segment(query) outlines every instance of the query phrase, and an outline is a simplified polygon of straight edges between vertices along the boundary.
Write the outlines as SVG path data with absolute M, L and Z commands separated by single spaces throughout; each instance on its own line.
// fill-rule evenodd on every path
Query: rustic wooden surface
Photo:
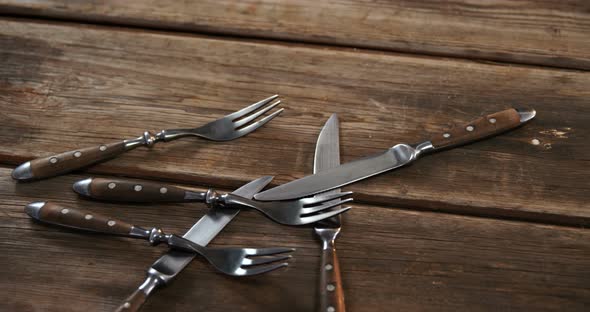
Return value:
M 286 110 L 280 117 L 253 134 L 236 141 L 221 143 L 189 138 L 134 151 L 90 170 L 96 172 L 145 177 L 234 188 L 260 175 L 276 175 L 276 185 L 311 173 L 314 147 L 319 129 L 332 112 L 340 114 L 342 159 L 346 162 L 381 151 L 397 143 L 413 143 L 439 133 L 453 124 L 467 122 L 484 113 L 493 113 L 513 106 L 534 107 L 539 116 L 526 126 L 490 140 L 426 157 L 409 167 L 355 184 L 349 188 L 363 203 L 398 204 L 455 212 L 511 217 L 586 225 L 590 219 L 588 183 L 588 141 L 590 105 L 590 75 L 584 72 L 484 64 L 464 61 L 357 52 L 292 45 L 259 43 L 75 25 L 3 20 L 0 24 L 0 52 L 7 57 L 0 71 L 3 116 L 0 158 L 13 165 L 33 158 L 138 136 L 146 129 L 176 128 L 202 124 L 275 93 L 281 94 Z
M 117 1 L 11 0 L 0 0 L 0 11 L 29 16 L 38 16 L 72 20 L 208 33 L 358 47 L 424 54 L 503 61 L 571 68 L 590 69 L 590 2 L 583 0 L 568 0 L 564 1 L 544 0 L 511 1 L 507 0 L 485 1 L 460 0 L 446 1 L 417 1 L 413 0 L 391 1 L 349 0 L 290 0 L 241 1 L 221 0 L 191 1 L 170 1 L 146 0 Z
M 462 122 L 511 107 L 533 107 L 539 114 L 530 124 L 499 137 L 429 156 L 408 167 L 346 187 L 355 192 L 356 204 L 345 218 L 343 234 L 338 241 L 348 311 L 495 311 L 500 310 L 585 311 L 590 303 L 589 176 L 588 119 L 590 115 L 588 5 L 580 1 L 469 2 L 457 1 L 439 5 L 429 1 L 384 3 L 281 1 L 250 2 L 206 1 L 191 3 L 112 2 L 0 1 L 0 100 L 0 225 L 6 232 L 0 242 L 4 278 L 0 280 L 0 311 L 111 311 L 143 281 L 146 268 L 164 251 L 142 241 L 73 232 L 32 222 L 22 209 L 33 200 L 50 200 L 107 214 L 141 225 L 158 225 L 171 232 L 183 233 L 207 208 L 193 204 L 124 205 L 91 202 L 77 197 L 71 190 L 72 182 L 90 175 L 116 175 L 230 190 L 263 175 L 276 175 L 273 186 L 311 173 L 316 135 L 332 112 L 340 114 L 342 154 L 344 162 L 375 153 L 400 142 L 414 143 Z M 254 278 L 236 279 L 217 274 L 202 260 L 195 260 L 174 283 L 149 299 L 143 310 L 210 311 L 313 311 L 317 300 L 319 246 L 310 229 L 275 225 L 255 212 L 244 211 L 213 241 L 214 245 L 288 246 L 298 248 L 290 268 Z M 144 131 L 203 124 L 277 92 L 286 111 L 274 121 L 244 138 L 223 144 L 188 138 L 134 151 L 80 173 L 33 183 L 14 183 L 8 175 L 15 165 L 33 158 L 138 136 Z
M 462 309 L 473 311 L 522 310 L 584 310 L 590 303 L 590 272 L 589 268 L 590 232 L 583 229 L 426 212 L 417 212 L 374 206 L 356 205 L 344 218 L 343 231 L 337 243 L 342 267 L 348 310 L 356 311 L 417 310 L 455 311 Z M 75 208 L 80 208 L 111 215 L 138 225 L 160 225 L 165 230 L 178 233 L 186 231 L 194 220 L 204 214 L 206 206 L 197 204 L 122 205 L 93 202 L 78 197 L 70 189 L 72 183 L 85 176 L 71 175 L 35 183 L 15 184 L 9 177 L 10 169 L 2 168 L 0 182 L 1 210 L 0 225 L 9 239 L 0 240 L 1 260 L 5 269 L 0 284 L 0 311 L 93 311 L 112 310 L 144 280 L 145 269 L 163 252 L 163 248 L 149 246 L 145 241 L 76 232 L 34 222 L 22 211 L 26 202 L 47 199 Z M 232 278 L 215 272 L 202 260 L 196 260 L 170 285 L 148 300 L 144 311 L 176 310 L 181 311 L 313 311 L 317 290 L 317 268 L 319 264 L 319 242 L 315 240 L 309 227 L 289 227 L 273 224 L 254 211 L 244 211 L 212 242 L 212 246 L 286 246 L 296 248 L 295 257 L 287 269 L 256 277 Z

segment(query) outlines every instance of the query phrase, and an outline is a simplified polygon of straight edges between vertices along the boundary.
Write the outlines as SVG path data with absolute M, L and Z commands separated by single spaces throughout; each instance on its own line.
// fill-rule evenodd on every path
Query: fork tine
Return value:
M 245 273 L 244 275 L 253 275 L 260 274 L 272 271 L 283 267 L 287 267 L 288 263 L 284 262 L 286 263 L 282 263 L 273 265 L 256 267 L 244 269 Z
M 235 122 L 234 123 L 235 128 L 238 128 L 244 125 L 257 118 L 268 111 L 272 109 L 281 103 L 280 99 L 279 101 L 278 101 L 251 115 Z
M 352 192 L 342 192 L 338 193 L 325 195 L 320 195 L 315 197 L 303 199 L 303 203 L 305 206 L 314 204 L 322 202 L 326 202 L 335 199 L 343 197 L 354 193 Z
M 225 117 L 229 117 L 233 119 L 235 119 L 245 115 L 265 105 L 278 97 L 277 93 L 275 95 L 250 105 L 240 110 L 225 116 Z
M 307 208 L 302 208 L 301 210 L 301 214 L 309 214 L 313 213 L 327 209 L 349 202 L 353 200 L 352 198 L 348 198 L 344 200 L 335 201 L 331 201 L 318 206 L 311 207 Z
M 320 214 L 306 217 L 302 217 L 301 216 L 299 225 L 314 223 L 331 217 L 345 212 L 351 209 L 351 207 L 345 207 L 345 208 Z
M 275 262 L 285 260 L 292 258 L 292 256 L 290 255 L 286 255 L 282 256 L 277 256 L 267 257 L 252 259 L 247 258 L 243 259 L 242 264 L 242 266 L 258 265 Z
M 249 133 L 264 125 L 264 124 L 268 122 L 282 112 L 284 109 L 280 108 L 282 109 L 278 110 L 274 113 L 266 117 L 261 120 L 235 131 L 237 133 L 238 137 Z
M 296 251 L 295 250 L 294 248 L 278 247 L 273 247 L 269 248 L 250 248 L 246 249 L 246 255 L 251 256 L 260 256 L 276 254 L 277 254 Z

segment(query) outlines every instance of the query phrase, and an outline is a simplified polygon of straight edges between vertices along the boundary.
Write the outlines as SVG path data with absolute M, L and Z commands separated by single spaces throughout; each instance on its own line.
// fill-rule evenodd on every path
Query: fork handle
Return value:
M 137 202 L 143 203 L 158 202 L 176 202 L 205 201 L 208 192 L 197 192 L 164 183 L 123 179 L 103 178 L 89 178 L 75 183 L 73 187 L 76 192 L 80 194 L 94 199 L 110 201 Z
M 107 217 L 96 213 L 83 210 L 65 207 L 61 205 L 50 202 L 35 202 L 26 204 L 25 211 L 28 215 L 37 220 L 48 223 L 71 228 L 108 234 L 129 236 L 136 237 L 131 234 L 133 225 L 116 219 Z
M 142 305 L 146 302 L 147 298 L 147 294 L 143 291 L 140 289 L 138 289 L 134 292 L 128 297 L 121 304 L 115 311 L 116 312 L 134 312 L 139 311 Z
M 320 297 L 319 299 L 320 307 L 319 311 L 345 312 L 344 296 L 339 261 L 333 240 L 328 240 L 323 243 L 321 258 L 320 277 Z

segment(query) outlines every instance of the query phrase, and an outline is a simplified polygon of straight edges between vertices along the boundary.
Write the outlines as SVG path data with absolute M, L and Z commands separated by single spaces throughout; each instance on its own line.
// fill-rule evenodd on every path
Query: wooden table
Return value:
M 0 0 L 0 159 L 1 251 L 0 311 L 111 311 L 144 280 L 145 271 L 165 249 L 148 247 L 145 242 L 63 230 L 33 222 L 22 212 L 26 202 L 48 200 L 113 215 L 140 225 L 159 225 L 171 232 L 184 233 L 207 209 L 199 204 L 129 205 L 91 202 L 77 197 L 71 190 L 71 183 L 87 176 L 120 176 L 164 181 L 192 187 L 231 190 L 262 175 L 275 175 L 274 186 L 311 173 L 315 140 L 322 125 L 332 113 L 340 114 L 342 161 L 347 162 L 403 142 L 412 143 L 457 123 L 513 106 L 534 107 L 539 115 L 530 124 L 501 136 L 424 158 L 408 167 L 351 185 L 345 189 L 356 192 L 354 209 L 345 215 L 339 245 L 348 311 L 588 311 L 590 304 L 590 148 L 590 7 L 587 1 L 389 1 L 198 1 L 32 1 Z M 214 271 L 202 260 L 195 260 L 172 284 L 158 292 L 145 306 L 143 311 L 313 311 L 317 297 L 319 246 L 310 227 L 282 227 L 251 211 L 245 211 L 212 242 L 212 246 L 288 246 L 298 248 L 289 268 L 258 277 L 230 278 Z M 222 144 L 191 138 L 133 152 L 78 173 L 32 183 L 14 183 L 9 174 L 16 165 L 33 158 L 139 135 L 143 131 L 202 124 L 277 92 L 287 109 L 280 117 L 249 136 Z

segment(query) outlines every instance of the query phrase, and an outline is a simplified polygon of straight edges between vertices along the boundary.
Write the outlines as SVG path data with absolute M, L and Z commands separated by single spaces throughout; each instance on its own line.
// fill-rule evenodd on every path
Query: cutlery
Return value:
M 415 145 L 398 144 L 379 154 L 351 162 L 298 179 L 257 194 L 253 197 L 260 201 L 269 201 L 295 199 L 334 189 L 411 163 L 422 155 L 465 144 L 504 132 L 517 127 L 530 120 L 536 115 L 535 110 L 526 110 L 512 108 L 479 118 L 463 126 L 456 127 L 439 135 L 435 135 L 431 139 Z
M 350 207 L 322 213 L 322 211 L 350 202 L 352 198 L 336 201 L 334 200 L 352 194 L 347 192 L 291 201 L 273 202 L 261 202 L 242 197 L 234 194 L 225 194 L 221 195 L 210 189 L 206 192 L 199 192 L 157 182 L 137 181 L 118 179 L 88 178 L 75 183 L 73 187 L 77 193 L 94 199 L 114 201 L 137 202 L 204 202 L 212 206 L 235 208 L 250 208 L 260 211 L 275 222 L 288 225 L 302 225 L 319 221 L 347 211 Z
M 65 227 L 107 234 L 117 235 L 148 240 L 152 246 L 164 243 L 173 248 L 201 255 L 218 270 L 226 274 L 234 276 L 246 276 L 264 273 L 286 266 L 287 262 L 277 263 L 292 257 L 283 253 L 291 252 L 295 249 L 281 247 L 256 249 L 250 248 L 208 248 L 173 234 L 165 234 L 160 228 L 153 228 L 149 230 L 112 218 L 92 212 L 72 208 L 68 208 L 49 202 L 33 202 L 25 206 L 25 212 L 31 217 L 36 220 Z M 276 254 L 283 254 L 278 256 L 272 256 Z
M 272 103 L 279 95 L 275 95 L 197 128 L 189 129 L 173 129 L 163 130 L 154 135 L 147 131 L 137 138 L 87 148 L 79 149 L 29 161 L 18 166 L 11 174 L 14 179 L 22 181 L 52 177 L 85 167 L 89 165 L 115 157 L 125 152 L 141 146 L 151 147 L 156 143 L 160 141 L 168 142 L 182 137 L 195 136 L 214 141 L 226 141 L 235 139 L 250 133 L 266 123 L 281 113 L 284 109 L 280 109 L 258 121 L 252 122 L 262 115 L 280 104 L 280 99 Z
M 127 312 L 138 311 L 143 304 L 152 293 L 157 289 L 169 283 L 190 263 L 196 254 L 174 250 L 170 250 L 153 263 L 147 272 L 147 279 L 118 307 L 117 312 Z M 183 237 L 202 246 L 206 246 L 240 211 L 240 209 L 212 207 L 206 214 L 185 233 Z M 271 176 L 266 176 L 250 182 L 231 193 L 247 198 L 250 198 L 264 188 L 274 178 Z
M 341 214 L 328 219 L 315 223 L 314 231 L 322 242 L 322 248 L 320 272 L 320 284 L 319 311 L 344 312 L 345 308 L 344 295 L 339 261 L 336 251 L 334 242 L 341 230 Z M 339 141 L 339 124 L 337 115 L 333 114 L 325 124 L 318 137 L 314 159 L 314 174 L 330 168 L 336 167 L 340 164 Z M 338 188 L 320 195 L 324 195 L 341 192 Z

